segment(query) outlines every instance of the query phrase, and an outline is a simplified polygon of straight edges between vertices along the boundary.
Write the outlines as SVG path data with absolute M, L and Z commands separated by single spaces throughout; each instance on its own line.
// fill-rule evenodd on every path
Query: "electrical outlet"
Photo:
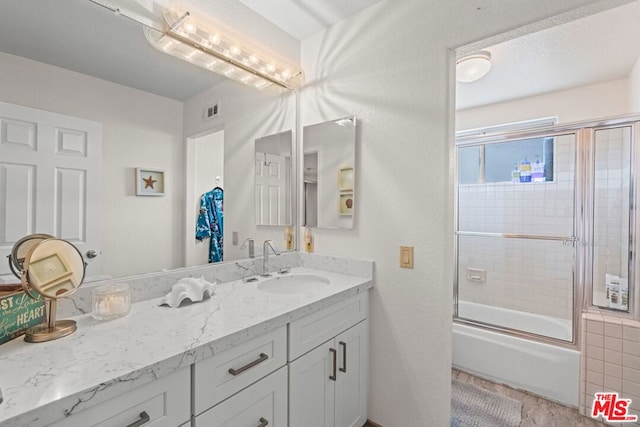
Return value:
M 237 246 L 239 238 L 238 231 L 232 231 L 232 245 Z

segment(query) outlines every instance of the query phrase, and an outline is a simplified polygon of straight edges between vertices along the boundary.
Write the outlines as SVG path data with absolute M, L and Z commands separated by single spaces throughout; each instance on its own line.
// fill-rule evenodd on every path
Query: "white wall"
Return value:
M 640 113 L 640 58 L 638 58 L 630 74 L 629 79 L 629 95 L 630 99 L 629 104 L 630 104 L 629 108 L 630 112 L 636 113 Z
M 628 79 L 621 79 L 565 90 L 503 102 L 480 107 L 461 110 L 456 111 L 456 130 L 465 130 L 540 118 L 558 116 L 558 123 L 575 122 L 627 114 L 631 111 L 629 107 L 630 97 Z
M 241 251 L 239 246 L 232 246 L 232 231 L 239 232 L 239 243 L 248 238 L 254 238 L 256 243 L 256 255 L 262 252 L 262 241 L 272 238 L 277 248 L 284 248 L 284 227 L 262 226 L 255 226 L 254 209 L 254 161 L 255 139 L 295 128 L 295 116 L 296 110 L 295 95 L 264 93 L 234 82 L 228 82 L 219 85 L 185 102 L 184 113 L 185 135 L 189 137 L 208 132 L 214 129 L 224 129 L 224 157 L 225 161 L 224 180 L 225 185 L 224 220 L 225 259 L 233 259 L 247 256 L 247 249 Z M 202 109 L 213 102 L 220 102 L 220 115 L 216 119 L 202 120 Z M 186 235 L 191 237 L 193 230 L 189 229 Z
M 0 100 L 12 103 L 96 121 L 103 123 L 102 230 L 102 274 L 119 276 L 176 267 L 182 264 L 181 254 L 183 170 L 182 161 L 182 103 L 63 69 L 0 52 Z M 165 197 L 135 197 L 134 170 L 137 167 L 165 170 Z
M 301 94 L 301 125 L 306 125 L 355 114 L 361 122 L 357 148 L 356 174 L 357 188 L 355 228 L 351 231 L 314 229 L 316 252 L 368 258 L 375 261 L 376 286 L 371 297 L 370 385 L 370 419 L 385 426 L 448 426 L 450 401 L 451 329 L 453 259 L 452 238 L 453 228 L 452 177 L 449 163 L 453 130 L 451 78 L 453 60 L 448 49 L 524 25 L 590 2 L 573 0 L 561 2 L 548 0 L 532 2 L 482 1 L 401 2 L 386 0 L 369 9 L 303 41 L 301 59 L 308 81 Z M 415 269 L 398 268 L 399 245 L 415 246 Z

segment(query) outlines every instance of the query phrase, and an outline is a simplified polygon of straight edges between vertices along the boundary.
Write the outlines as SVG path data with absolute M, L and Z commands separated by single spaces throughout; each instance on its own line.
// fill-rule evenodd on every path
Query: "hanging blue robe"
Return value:
M 201 241 L 208 237 L 210 238 L 209 259 L 210 263 L 223 261 L 223 190 L 219 187 L 215 187 L 214 189 L 202 195 L 200 199 L 200 208 L 196 228 L 196 239 Z

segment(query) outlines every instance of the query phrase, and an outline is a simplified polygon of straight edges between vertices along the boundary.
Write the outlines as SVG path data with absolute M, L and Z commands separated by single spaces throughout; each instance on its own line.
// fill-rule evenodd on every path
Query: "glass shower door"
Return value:
M 457 291 L 457 317 L 483 325 L 572 342 L 575 292 L 574 277 L 576 253 L 575 207 L 576 133 L 569 133 L 501 142 L 480 142 L 458 146 Z
M 631 220 L 632 192 L 632 126 L 594 130 L 594 146 L 593 165 L 594 171 L 592 240 L 593 244 L 593 256 L 591 282 L 593 306 L 626 312 L 630 312 L 630 260 L 633 229 Z

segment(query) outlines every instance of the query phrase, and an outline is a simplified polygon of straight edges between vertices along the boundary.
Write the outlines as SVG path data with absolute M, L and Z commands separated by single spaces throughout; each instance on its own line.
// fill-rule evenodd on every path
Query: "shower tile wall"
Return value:
M 459 288 L 459 299 L 566 319 L 571 319 L 573 311 L 573 247 L 558 241 L 507 239 L 491 237 L 459 236 Z M 555 182 L 531 183 L 499 183 L 459 185 L 459 231 L 529 234 L 570 237 L 573 233 L 574 208 L 573 173 L 574 146 L 573 137 L 566 136 L 555 139 Z M 486 270 L 486 282 L 476 282 L 467 279 L 467 268 L 477 268 Z
M 585 313 L 582 319 L 580 404 L 579 409 L 581 414 L 589 417 L 595 392 L 617 392 L 621 398 L 631 399 L 631 413 L 640 415 L 640 321 L 592 313 Z M 629 423 L 614 423 L 611 425 L 629 425 Z

